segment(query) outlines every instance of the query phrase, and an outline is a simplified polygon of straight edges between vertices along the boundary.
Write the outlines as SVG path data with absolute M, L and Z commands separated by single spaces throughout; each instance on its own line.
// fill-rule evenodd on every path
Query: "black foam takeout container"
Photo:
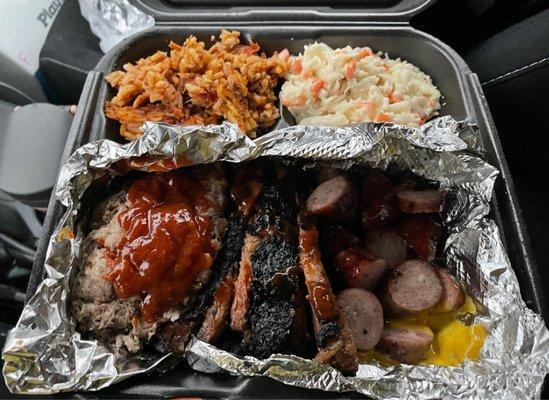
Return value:
M 63 159 L 67 158 L 76 148 L 91 141 L 105 138 L 122 142 L 118 132 L 118 123 L 104 117 L 104 103 L 115 94 L 105 81 L 103 76 L 129 62 L 133 62 L 158 50 L 167 50 L 170 39 L 180 43 L 189 35 L 194 35 L 208 43 L 210 36 L 219 34 L 222 28 L 240 30 L 244 39 L 254 39 L 267 53 L 288 48 L 293 55 L 301 51 L 304 45 L 319 40 L 333 47 L 352 46 L 366 46 L 387 52 L 393 58 L 400 57 L 411 62 L 430 75 L 443 95 L 442 115 L 451 115 L 458 120 L 463 119 L 477 124 L 486 150 L 486 160 L 498 168 L 501 174 L 496 183 L 492 214 L 500 229 L 513 267 L 518 277 L 524 300 L 534 311 L 544 314 L 541 288 L 515 195 L 513 184 L 493 121 L 477 77 L 453 50 L 438 40 L 409 26 L 405 19 L 433 1 L 413 0 L 383 0 L 367 2 L 369 8 L 360 9 L 361 1 L 341 1 L 345 7 L 334 9 L 327 7 L 308 8 L 290 7 L 272 10 L 260 6 L 266 2 L 255 3 L 261 7 L 242 7 L 230 0 L 224 2 L 228 8 L 218 10 L 219 0 L 210 0 L 208 12 L 203 8 L 182 11 L 178 8 L 179 0 L 169 0 L 165 3 L 160 0 L 136 0 L 139 7 L 155 16 L 157 25 L 143 33 L 132 37 L 113 48 L 88 75 L 66 145 Z M 95 398 L 132 397 L 168 397 L 195 396 L 207 398 L 311 398 L 357 397 L 357 394 L 335 394 L 290 387 L 266 378 L 233 377 L 221 374 L 211 375 L 195 372 L 183 363 L 164 374 L 156 373 L 146 377 L 138 376 L 96 393 L 82 394 L 78 396 Z M 44 276 L 43 266 L 49 239 L 63 212 L 63 208 L 52 195 L 27 292 L 30 297 Z M 361 18 L 369 22 L 355 23 Z M 293 5 L 296 0 L 288 0 Z

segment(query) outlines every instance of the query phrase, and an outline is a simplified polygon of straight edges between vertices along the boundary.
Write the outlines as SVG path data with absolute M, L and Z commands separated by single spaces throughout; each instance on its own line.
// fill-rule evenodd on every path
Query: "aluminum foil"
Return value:
M 375 362 L 360 365 L 357 375 L 349 378 L 331 367 L 293 356 L 274 355 L 267 359 L 240 358 L 195 339 L 188 344 L 185 357 L 193 369 L 208 372 L 224 371 L 234 375 L 267 376 L 290 385 L 332 391 L 355 391 L 377 398 L 528 398 L 539 396 L 543 380 L 549 369 L 549 332 L 540 317 L 527 308 L 521 297 L 519 287 L 495 223 L 487 217 L 494 183 L 499 172 L 480 157 L 480 141 L 475 127 L 443 116 L 416 129 L 388 124 L 369 123 L 339 128 L 307 126 L 295 126 L 274 131 L 253 141 L 239 132 L 235 125 L 226 124 L 204 127 L 186 127 L 147 123 L 142 128 L 144 135 L 135 142 L 124 144 L 103 140 L 87 144 L 76 150 L 61 168 L 56 191 L 57 197 L 67 208 L 50 240 L 44 267 L 46 277 L 25 307 L 15 328 L 8 335 L 3 353 L 5 362 L 3 372 L 8 387 L 12 392 L 41 394 L 79 390 L 97 390 L 134 375 L 172 365 L 176 356 L 144 353 L 127 358 L 117 358 L 111 349 L 96 341 L 84 339 L 76 330 L 73 318 L 67 314 L 67 300 L 70 295 L 71 277 L 77 268 L 83 235 L 77 224 L 81 201 L 85 191 L 95 182 L 122 174 L 130 168 L 155 171 L 217 161 L 241 162 L 264 156 L 279 156 L 348 166 L 357 163 L 385 168 L 391 164 L 439 183 L 441 188 L 453 192 L 453 199 L 441 214 L 450 234 L 443 248 L 446 264 L 465 285 L 481 311 L 469 321 L 483 324 L 490 330 L 478 361 L 467 361 L 460 367 L 443 367 L 419 365 L 383 366 Z
M 127 37 L 154 26 L 155 22 L 153 17 L 143 12 L 132 4 L 127 0 L 79 0 L 79 3 L 82 16 L 89 22 L 91 30 L 100 40 L 100 48 L 105 53 L 107 52 L 118 43 Z

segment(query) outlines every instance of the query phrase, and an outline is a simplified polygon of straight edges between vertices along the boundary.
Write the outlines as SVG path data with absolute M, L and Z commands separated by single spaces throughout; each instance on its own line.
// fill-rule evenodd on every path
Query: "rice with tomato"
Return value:
M 422 125 L 425 121 L 437 115 L 440 108 L 440 93 L 429 77 L 415 66 L 405 61 L 391 59 L 381 53 L 374 54 L 369 47 L 355 48 L 347 47 L 334 50 L 325 44 L 318 42 L 305 47 L 303 54 L 293 57 L 291 69 L 286 75 L 279 97 L 283 105 L 287 107 L 300 125 L 323 125 L 334 126 L 371 121 L 380 122 L 390 122 L 413 127 Z
M 212 35 L 213 44 L 208 49 L 205 43 L 190 35 L 183 44 L 169 43 L 170 52 L 159 51 L 134 63 L 126 63 L 122 69 L 111 73 L 104 78 L 116 90 L 116 94 L 105 106 L 105 116 L 120 122 L 120 134 L 127 139 L 133 140 L 141 136 L 140 126 L 146 121 L 185 125 L 199 125 L 218 124 L 226 120 L 235 124 L 250 137 L 254 137 L 274 125 L 279 117 L 275 90 L 281 77 L 288 70 L 290 54 L 287 49 L 269 56 L 260 51 L 260 45 L 250 40 L 247 45 L 240 42 L 240 32 L 223 30 L 217 41 Z

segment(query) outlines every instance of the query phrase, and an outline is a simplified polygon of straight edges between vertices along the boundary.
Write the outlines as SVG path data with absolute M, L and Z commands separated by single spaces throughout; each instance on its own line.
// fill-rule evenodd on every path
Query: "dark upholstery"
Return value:
M 87 73 L 94 68 L 103 54 L 99 47 L 99 39 L 92 34 L 88 23 L 81 15 L 78 0 L 64 1 L 60 11 L 53 24 L 40 54 L 39 76 L 50 102 L 57 104 L 77 104 Z
M 466 59 L 472 70 L 478 74 L 481 81 L 497 127 L 503 147 L 516 187 L 522 212 L 531 241 L 532 248 L 542 279 L 541 286 L 549 289 L 549 270 L 545 267 L 549 259 L 549 196 L 545 185 L 548 181 L 549 163 L 548 159 L 549 129 L 546 122 L 549 115 L 549 9 L 523 21 L 497 34 L 478 45 L 466 55 Z

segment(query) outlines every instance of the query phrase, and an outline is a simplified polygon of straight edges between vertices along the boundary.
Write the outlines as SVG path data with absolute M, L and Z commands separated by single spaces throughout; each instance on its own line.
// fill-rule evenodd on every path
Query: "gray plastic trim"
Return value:
M 134 0 L 134 4 L 143 11 L 155 17 L 157 24 L 206 23 L 225 22 L 250 24 L 256 22 L 264 24 L 287 24 L 293 22 L 297 24 L 321 24 L 330 23 L 361 24 L 365 22 L 378 21 L 386 24 L 390 22 L 405 22 L 410 20 L 412 16 L 416 15 L 435 2 L 437 0 L 399 0 L 389 5 L 377 4 L 373 5 L 364 0 L 364 7 L 357 6 L 356 2 L 345 7 L 345 1 L 340 2 L 341 6 L 288 6 L 265 6 L 265 2 L 256 2 L 253 6 L 247 5 L 242 1 L 235 1 L 227 0 L 223 7 L 216 7 L 216 2 L 203 1 L 203 6 L 192 5 L 185 7 L 172 5 L 162 0 Z

